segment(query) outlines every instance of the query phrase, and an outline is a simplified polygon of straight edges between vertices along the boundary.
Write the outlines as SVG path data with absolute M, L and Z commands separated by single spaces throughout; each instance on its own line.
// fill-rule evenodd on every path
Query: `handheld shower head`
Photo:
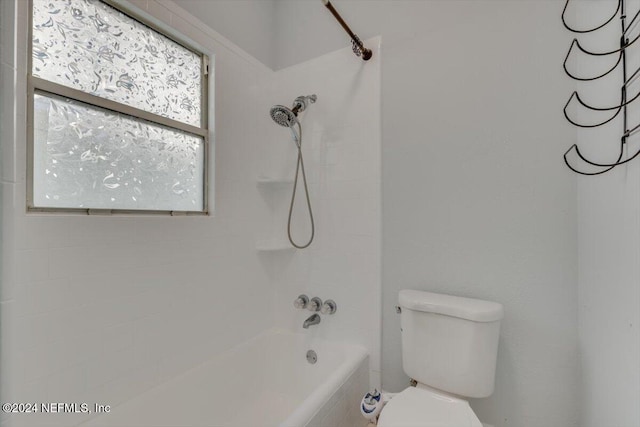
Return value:
M 280 105 L 276 105 L 271 108 L 270 113 L 272 120 L 279 125 L 285 127 L 292 128 L 297 121 L 296 114 L 290 109 L 284 106 Z
M 307 96 L 299 96 L 294 101 L 291 109 L 281 105 L 276 105 L 271 108 L 270 113 L 272 120 L 281 126 L 292 128 L 297 122 L 297 117 L 298 113 L 304 111 L 310 103 L 315 103 L 318 97 L 314 94 Z
M 287 224 L 287 232 L 290 243 L 296 248 L 303 249 L 309 246 L 314 238 L 315 230 L 315 226 L 304 165 L 302 149 L 302 126 L 298 120 L 297 116 L 299 112 L 304 111 L 310 103 L 315 103 L 318 97 L 314 94 L 307 96 L 298 96 L 294 101 L 291 109 L 281 105 L 274 105 L 270 110 L 270 115 L 273 121 L 279 125 L 288 128 L 291 133 L 293 141 L 296 145 L 298 152 L 295 175 Z M 295 200 L 299 174 L 301 174 L 305 193 L 311 228 L 311 234 L 308 241 L 303 244 L 297 244 L 293 238 L 291 229 L 292 215 Z M 298 133 L 293 127 L 298 124 Z

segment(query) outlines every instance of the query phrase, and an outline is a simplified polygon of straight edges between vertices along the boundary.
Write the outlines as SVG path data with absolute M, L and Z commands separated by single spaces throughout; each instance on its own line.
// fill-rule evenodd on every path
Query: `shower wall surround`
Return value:
M 215 104 L 211 103 L 215 118 L 215 172 L 210 183 L 215 189 L 215 212 L 211 217 L 90 216 L 25 214 L 26 136 L 25 82 L 28 2 L 20 0 L 2 0 L 0 25 L 2 53 L 1 133 L 2 161 L 2 281 L 0 289 L 1 377 L 1 401 L 95 402 L 114 406 L 274 325 L 274 291 L 254 247 L 256 233 L 269 226 L 268 213 L 255 186 L 256 155 L 264 129 L 273 127 L 267 113 L 257 109 L 267 101 L 262 90 L 273 72 L 170 2 L 141 0 L 130 2 L 164 26 L 170 25 L 213 55 Z M 7 427 L 58 425 L 72 426 L 82 421 L 83 415 L 34 415 L 10 418 L 0 413 L 0 426 Z M 17 51 L 12 44 L 17 21 Z
M 307 329 L 309 335 L 361 344 L 369 350 L 371 383 L 379 387 L 380 363 L 381 221 L 381 162 L 380 71 L 381 64 L 380 37 L 366 40 L 365 45 L 374 49 L 373 58 L 365 62 L 354 56 L 350 48 L 345 48 L 275 72 L 271 103 L 263 107 L 266 115 L 271 104 L 288 103 L 298 95 L 317 94 L 317 101 L 300 114 L 303 133 L 302 144 L 316 226 L 315 240 L 308 249 L 263 254 L 264 262 L 268 263 L 276 291 L 276 325 L 297 332 L 303 332 L 302 323 L 312 312 L 293 308 L 293 301 L 300 293 L 337 301 L 338 309 L 334 315 L 322 315 L 321 323 Z M 297 152 L 288 130 L 273 124 L 263 148 L 265 163 L 262 170 L 266 177 L 293 177 Z M 265 193 L 265 202 L 273 212 L 273 225 L 264 235 L 286 242 L 286 223 L 292 186 L 280 187 Z M 294 214 L 293 234 L 305 242 L 309 232 L 308 213 L 300 184 Z

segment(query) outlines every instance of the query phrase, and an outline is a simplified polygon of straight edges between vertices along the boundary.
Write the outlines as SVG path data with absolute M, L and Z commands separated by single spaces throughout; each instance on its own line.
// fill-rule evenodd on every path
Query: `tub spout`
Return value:
M 309 326 L 315 325 L 320 323 L 321 319 L 319 315 L 317 314 L 313 314 L 308 318 L 304 321 L 303 326 L 304 330 L 309 328 Z

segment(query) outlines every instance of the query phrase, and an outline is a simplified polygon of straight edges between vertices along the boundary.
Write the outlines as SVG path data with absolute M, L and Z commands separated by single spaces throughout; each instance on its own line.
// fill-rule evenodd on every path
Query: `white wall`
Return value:
M 498 426 L 574 426 L 578 425 L 579 377 L 577 330 L 577 299 L 576 178 L 562 164 L 562 154 L 576 134 L 560 113 L 573 84 L 562 74 L 561 63 L 570 39 L 561 26 L 562 1 L 344 1 L 335 3 L 355 32 L 361 35 L 381 34 L 385 51 L 382 63 L 383 269 L 383 387 L 393 391 L 403 388 L 408 381 L 401 369 L 399 320 L 394 310 L 399 290 L 407 287 L 496 300 L 505 305 L 495 394 L 488 399 L 471 402 L 481 420 Z M 345 36 L 318 2 L 279 1 L 279 23 L 288 22 L 287 32 L 295 35 L 290 45 L 281 37 L 280 65 L 288 65 L 333 48 Z
M 273 269 L 273 281 L 276 288 L 276 321 L 278 326 L 299 333 L 306 333 L 310 338 L 319 337 L 361 344 L 368 349 L 372 383 L 379 388 L 380 374 L 381 211 L 381 190 L 380 67 L 382 62 L 378 38 L 367 40 L 374 52 L 374 58 L 367 63 L 357 60 L 348 47 L 276 72 L 271 101 L 264 109 L 265 114 L 273 103 L 289 104 L 299 95 L 317 93 L 318 101 L 301 114 L 303 133 L 303 150 L 316 228 L 315 239 L 309 248 L 299 251 L 265 255 Z M 269 153 L 265 153 L 263 175 L 293 177 L 297 152 L 288 131 L 273 124 L 275 132 L 270 134 Z M 265 201 L 273 210 L 273 225 L 267 233 L 286 243 L 286 223 L 292 186 L 264 190 Z M 292 302 L 300 293 L 336 301 L 339 310 L 332 316 L 321 315 L 321 323 L 305 331 L 301 326 L 311 311 L 294 309 Z M 294 235 L 298 242 L 306 242 L 310 230 L 304 195 L 300 181 L 294 213 Z
M 267 115 L 257 111 L 270 70 L 169 2 L 142 1 L 132 2 L 160 21 L 170 25 L 215 55 L 215 160 L 215 211 L 211 217 L 100 216 L 25 214 L 26 117 L 25 100 L 27 2 L 18 1 L 18 53 L 5 55 L 5 43 L 13 38 L 13 21 L 2 19 L 2 158 L 3 267 L 0 300 L 2 331 L 2 401 L 71 402 L 95 402 L 114 405 L 274 325 L 274 290 L 255 250 L 255 234 L 264 228 L 267 214 L 254 185 L 260 130 L 272 126 Z M 83 418 L 79 415 L 42 416 L 30 414 L 10 420 L 2 413 L 2 426 L 13 420 L 13 426 L 75 425 Z M 14 2 L 2 0 L 2 18 Z M 18 78 L 15 84 L 11 77 L 16 69 Z M 248 117 L 253 126 L 245 126 Z
M 270 67 L 274 69 L 277 48 L 275 41 L 276 0 L 174 0 L 178 5 L 236 44 L 251 55 Z
M 275 20 L 276 25 L 274 54 L 276 69 L 287 67 L 345 47 L 350 45 L 349 37 L 344 30 L 320 0 L 276 0 L 275 5 L 276 9 Z M 371 20 L 379 21 L 377 15 L 381 10 L 388 9 L 387 1 L 347 0 L 334 0 L 332 4 L 359 37 L 364 40 L 381 34 L 381 27 L 365 23 Z
M 3 96 L 7 89 L 6 82 L 12 81 L 15 70 L 10 41 L 12 39 L 9 35 L 13 27 L 11 21 L 13 2 L 0 2 L 0 128 L 6 130 L 11 128 L 13 123 L 9 98 Z M 4 402 L 9 390 L 10 380 L 10 371 L 9 367 L 10 359 L 6 341 L 10 336 L 9 320 L 11 315 L 11 308 L 6 291 L 2 284 L 2 279 L 4 275 L 4 265 L 2 256 L 5 250 L 5 239 L 2 232 L 4 228 L 0 226 L 0 402 Z M 2 146 L 2 136 L 0 136 L 0 177 L 2 177 L 3 164 L 5 163 L 6 153 Z M 0 426 L 7 427 L 9 422 L 7 414 L 0 414 Z M 4 192 L 4 186 L 0 184 L 0 200 L 2 200 Z M 2 204 L 0 208 L 0 224 L 2 224 L 3 214 Z
M 640 251 L 640 166 L 637 159 L 603 175 L 578 178 L 579 292 L 579 330 L 582 372 L 581 413 L 581 426 L 588 427 L 614 426 L 629 427 L 640 425 Z M 595 162 L 609 162 L 616 159 L 623 125 L 621 115 L 616 120 L 596 130 L 579 130 L 578 144 L 583 153 Z M 599 82 L 579 83 L 578 92 L 585 101 L 596 106 L 611 106 L 620 102 L 621 68 Z M 611 15 L 618 2 L 602 1 L 578 3 L 574 6 L 575 22 L 585 29 Z M 577 36 L 582 44 L 593 51 L 607 51 L 619 48 L 620 24 L 618 19 L 595 34 Z M 602 60 L 576 55 L 576 70 L 581 76 L 596 75 L 613 63 L 611 58 Z M 628 76 L 640 66 L 640 56 L 637 49 L 629 49 L 627 54 Z M 590 114 L 583 109 L 575 108 L 576 117 L 586 122 L 610 117 L 612 113 Z M 638 124 L 640 108 L 632 103 L 629 109 L 629 128 Z M 626 1 L 627 17 L 633 17 L 640 7 L 639 1 Z M 628 155 L 636 152 L 640 147 L 638 134 L 628 140 Z M 629 88 L 629 98 L 639 92 L 640 86 L 637 82 Z M 578 166 L 587 171 L 597 171 L 578 162 Z M 631 39 L 639 33 L 637 29 L 630 34 Z

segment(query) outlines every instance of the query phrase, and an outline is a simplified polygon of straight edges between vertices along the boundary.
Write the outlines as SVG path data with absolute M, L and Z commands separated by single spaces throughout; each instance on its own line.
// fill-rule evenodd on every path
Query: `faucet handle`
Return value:
M 321 299 L 317 297 L 313 297 L 309 302 L 308 306 L 307 307 L 309 311 L 311 311 L 316 312 L 320 310 L 322 306 L 322 301 Z
M 294 307 L 298 309 L 302 309 L 306 308 L 308 303 L 309 303 L 309 299 L 306 295 L 302 294 L 298 296 L 298 297 L 294 302 Z
M 337 309 L 337 305 L 334 300 L 328 299 L 330 300 L 326 300 L 322 306 L 321 311 L 321 313 L 326 315 L 330 315 L 335 313 Z

